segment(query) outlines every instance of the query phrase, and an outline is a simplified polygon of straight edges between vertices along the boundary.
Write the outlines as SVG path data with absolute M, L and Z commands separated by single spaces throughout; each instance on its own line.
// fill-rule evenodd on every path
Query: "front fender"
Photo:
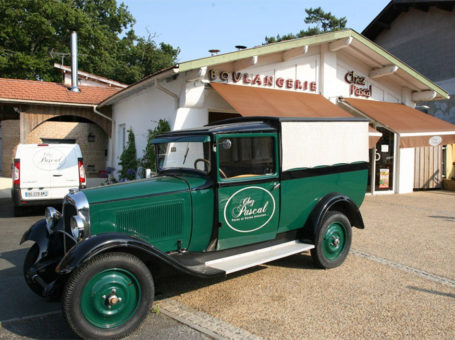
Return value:
M 47 228 L 46 219 L 41 219 L 32 225 L 23 235 L 20 242 L 20 245 L 29 240 L 36 242 L 39 247 L 39 253 L 38 257 L 36 261 L 40 260 L 45 252 L 47 252 L 49 245 L 49 233 Z
M 305 225 L 302 237 L 303 239 L 310 240 L 314 242 L 313 238 L 317 228 L 321 223 L 326 213 L 331 210 L 337 210 L 346 215 L 352 226 L 362 229 L 364 229 L 364 223 L 359 208 L 348 196 L 338 193 L 331 193 L 320 200 L 312 211 Z
M 165 263 L 181 271 L 191 275 L 202 277 L 206 276 L 195 271 L 180 263 L 162 251 L 150 244 L 133 237 L 120 233 L 104 233 L 92 236 L 78 243 L 65 255 L 56 268 L 56 272 L 63 275 L 67 275 L 94 257 L 102 253 L 109 251 L 118 251 L 133 252 L 141 258 L 150 257 L 157 259 L 160 262 Z

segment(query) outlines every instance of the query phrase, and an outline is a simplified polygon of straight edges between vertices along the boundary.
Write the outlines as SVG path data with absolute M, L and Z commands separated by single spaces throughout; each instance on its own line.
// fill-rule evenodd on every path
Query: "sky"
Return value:
M 266 36 L 275 36 L 279 34 L 296 33 L 308 27 L 304 22 L 306 8 L 314 8 L 321 7 L 323 11 L 330 12 L 337 17 L 347 17 L 347 27 L 351 28 L 360 33 L 379 13 L 391 0 L 236 0 L 118 0 L 118 4 L 123 2 L 136 20 L 136 24 L 133 27 L 137 35 L 147 37 L 150 33 L 157 43 L 164 42 L 181 49 L 177 62 L 182 62 L 210 56 L 209 49 L 219 49 L 221 54 L 236 51 L 235 45 L 243 45 L 249 48 L 260 45 L 264 42 Z

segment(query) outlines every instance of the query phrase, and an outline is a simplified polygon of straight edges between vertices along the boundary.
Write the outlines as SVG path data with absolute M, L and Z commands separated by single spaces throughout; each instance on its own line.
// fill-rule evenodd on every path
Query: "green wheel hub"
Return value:
M 81 300 L 81 309 L 84 316 L 88 322 L 97 327 L 106 329 L 120 326 L 129 320 L 135 313 L 141 301 L 141 288 L 139 283 L 135 276 L 130 272 L 124 269 L 118 268 L 112 268 L 100 272 L 92 277 L 83 288 Z
M 325 257 L 330 260 L 334 260 L 338 258 L 345 248 L 346 241 L 345 229 L 344 225 L 340 222 L 335 222 L 330 224 L 327 229 L 324 235 L 323 244 L 323 252 Z

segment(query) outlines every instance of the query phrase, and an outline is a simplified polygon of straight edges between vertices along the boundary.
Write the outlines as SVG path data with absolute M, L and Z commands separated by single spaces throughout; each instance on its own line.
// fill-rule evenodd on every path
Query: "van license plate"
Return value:
M 25 197 L 47 197 L 48 195 L 48 191 L 33 191 L 29 192 L 25 192 Z

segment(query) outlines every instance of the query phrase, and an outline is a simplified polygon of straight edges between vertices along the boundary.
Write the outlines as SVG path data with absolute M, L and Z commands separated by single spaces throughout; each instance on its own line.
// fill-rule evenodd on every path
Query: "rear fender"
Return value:
M 353 227 L 364 229 L 364 223 L 359 209 L 355 203 L 347 196 L 339 193 L 331 193 L 321 199 L 316 205 L 312 211 L 303 229 L 303 234 L 301 238 L 308 241 L 315 243 L 314 236 L 318 227 L 322 222 L 325 215 L 328 211 L 338 211 L 346 215 Z

